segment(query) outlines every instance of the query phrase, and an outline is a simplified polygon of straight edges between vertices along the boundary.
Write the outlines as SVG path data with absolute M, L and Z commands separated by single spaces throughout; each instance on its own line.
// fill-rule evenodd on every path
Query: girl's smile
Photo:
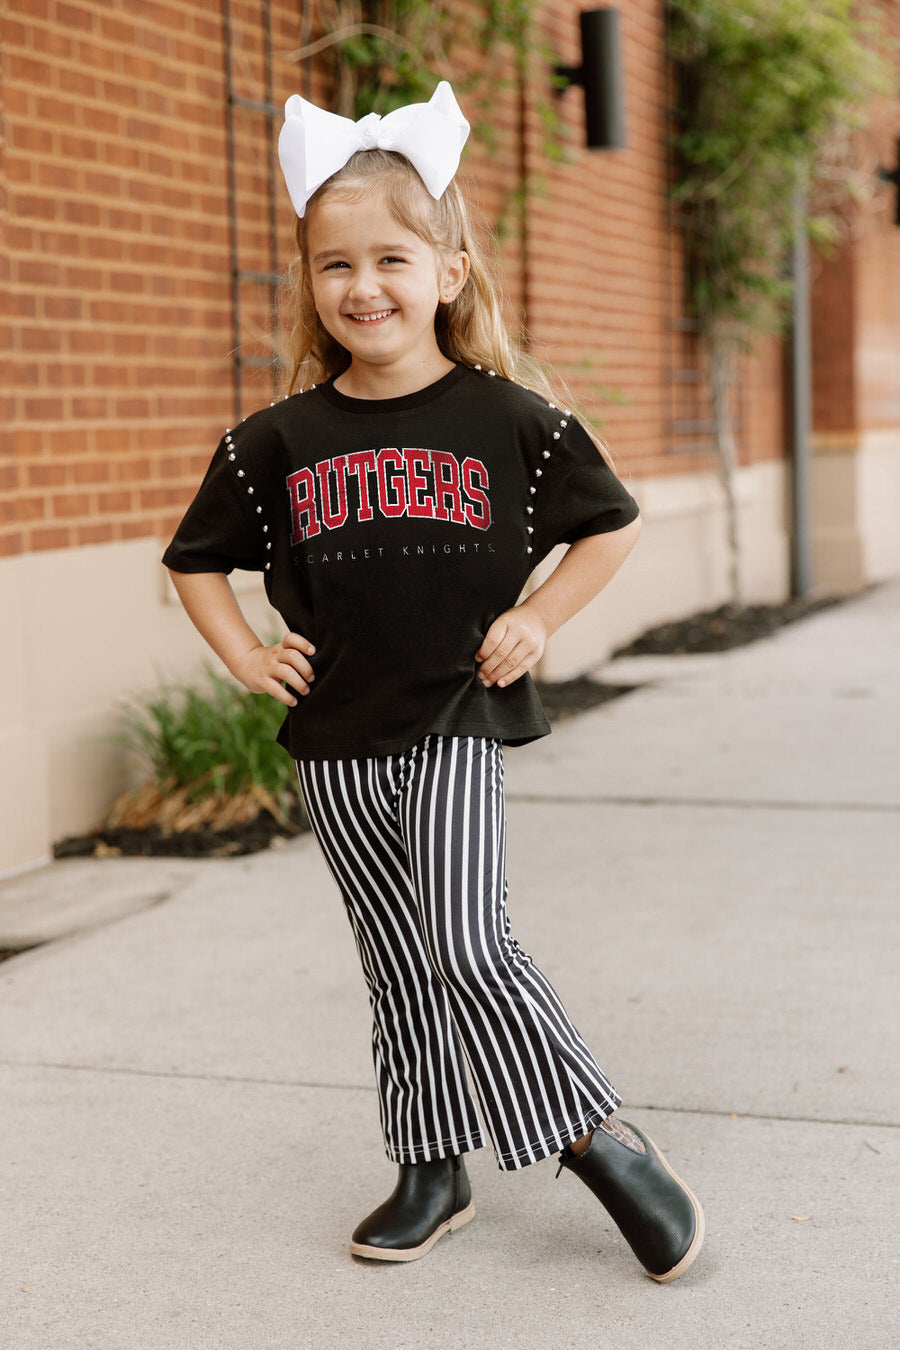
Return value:
M 438 304 L 455 298 L 468 276 L 468 257 L 461 252 L 445 260 L 427 242 L 398 223 L 389 210 L 381 192 L 361 198 L 328 197 L 311 209 L 306 241 L 310 283 L 319 318 L 329 334 L 351 354 L 351 365 L 334 383 L 341 392 L 358 396 L 382 398 L 413 392 L 442 377 L 453 365 L 438 347 L 434 324 Z

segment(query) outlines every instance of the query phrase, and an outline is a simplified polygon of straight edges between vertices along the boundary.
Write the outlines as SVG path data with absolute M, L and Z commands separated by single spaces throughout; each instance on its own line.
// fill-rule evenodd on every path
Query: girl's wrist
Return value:
M 539 622 L 544 631 L 545 638 L 552 636 L 560 625 L 554 622 L 539 598 L 537 592 L 524 599 L 519 607 L 527 612 L 530 618 Z

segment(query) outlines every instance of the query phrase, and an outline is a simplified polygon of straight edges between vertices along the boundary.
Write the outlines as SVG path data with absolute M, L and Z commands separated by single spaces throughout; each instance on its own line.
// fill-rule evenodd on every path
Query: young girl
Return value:
M 500 299 L 453 179 L 468 129 L 447 83 L 430 102 L 350 123 L 295 97 L 288 101 L 279 154 L 297 216 L 299 320 L 293 334 L 296 360 L 289 396 L 227 431 L 164 559 L 189 616 L 232 674 L 253 692 L 268 693 L 290 709 L 279 738 L 295 759 L 312 827 L 345 901 L 370 993 L 381 1120 L 388 1157 L 400 1166 L 396 1190 L 354 1231 L 349 1249 L 360 1257 L 414 1260 L 475 1214 L 462 1155 L 485 1142 L 467 1075 L 501 1169 L 514 1170 L 560 1151 L 560 1162 L 595 1191 L 652 1278 L 672 1281 L 692 1264 L 703 1238 L 701 1207 L 646 1136 L 614 1115 L 620 1102 L 545 978 L 511 936 L 506 913 L 502 745 L 526 743 L 550 731 L 529 675 L 549 636 L 601 589 L 624 561 L 639 532 L 638 510 L 588 435 L 509 340 L 500 319 Z M 245 622 L 226 578 L 232 568 L 259 569 L 288 632 L 267 647 Z M 571 545 L 551 576 L 520 602 L 529 572 L 560 541 Z

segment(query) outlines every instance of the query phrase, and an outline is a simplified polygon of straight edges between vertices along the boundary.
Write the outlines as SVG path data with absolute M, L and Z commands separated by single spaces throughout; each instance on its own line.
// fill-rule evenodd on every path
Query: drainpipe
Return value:
M 793 291 L 790 352 L 791 398 L 791 593 L 795 596 L 805 595 L 813 586 L 811 551 L 809 497 L 809 445 L 812 397 L 809 247 L 806 225 L 806 194 L 798 190 L 794 200 L 795 219 L 791 263 Z

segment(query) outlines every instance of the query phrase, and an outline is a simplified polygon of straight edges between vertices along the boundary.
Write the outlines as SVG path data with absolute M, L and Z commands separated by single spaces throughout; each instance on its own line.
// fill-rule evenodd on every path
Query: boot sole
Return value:
M 461 1228 L 475 1217 L 475 1206 L 473 1200 L 466 1208 L 453 1215 L 436 1229 L 422 1244 L 413 1248 L 397 1249 L 378 1247 L 356 1243 L 351 1238 L 350 1249 L 352 1254 L 371 1259 L 398 1262 L 406 1262 L 416 1260 L 427 1254 L 442 1235 Z
M 695 1215 L 695 1233 L 689 1248 L 679 1262 L 669 1271 L 663 1274 L 656 1274 L 648 1270 L 647 1274 L 658 1283 L 672 1282 L 686 1272 L 693 1263 L 700 1251 L 705 1235 L 705 1220 L 702 1208 L 698 1200 L 687 1186 L 675 1172 L 665 1157 L 643 1131 L 641 1131 L 644 1139 L 650 1146 L 659 1161 L 668 1173 L 678 1184 L 689 1198 Z

